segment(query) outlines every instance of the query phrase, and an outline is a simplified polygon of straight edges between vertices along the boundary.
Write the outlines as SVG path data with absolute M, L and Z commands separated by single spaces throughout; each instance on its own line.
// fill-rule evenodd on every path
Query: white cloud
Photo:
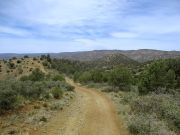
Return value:
M 53 25 L 62 25 L 73 24 L 77 24 L 81 25 L 82 24 L 84 20 L 88 20 L 103 21 L 110 19 L 113 16 L 112 11 L 117 5 L 117 2 L 122 8 L 126 0 L 110 0 L 112 1 L 106 0 L 69 0 L 71 1 L 65 0 L 33 0 L 27 1 L 21 0 L 17 0 L 13 2 L 6 7 L 2 7 L 3 9 L 4 10 L 1 9 L 4 14 L 12 15 L 21 20 L 25 20 L 30 22 L 31 23 L 39 23 Z
M 111 36 L 115 38 L 135 38 L 139 36 L 137 33 L 129 32 L 113 32 L 115 33 L 111 33 Z
M 169 16 L 167 15 L 158 15 L 144 16 L 132 17 L 128 18 L 128 22 L 127 23 L 129 30 L 137 32 L 143 34 L 167 34 L 176 33 L 180 33 L 180 15 L 175 15 L 177 14 Z
M 1 52 L 3 46 L 9 50 L 10 46 L 14 46 L 15 43 L 20 49 L 18 50 L 24 49 L 25 51 L 29 49 L 36 52 L 41 50 L 48 51 L 84 50 L 93 49 L 121 49 L 146 48 L 150 47 L 155 48 L 166 48 L 162 45 L 170 46 L 168 47 L 172 49 L 179 48 L 178 44 L 180 41 L 179 34 L 180 36 L 180 18 L 179 1 L 177 4 L 175 0 L 168 1 L 160 0 L 146 0 L 148 1 L 140 0 L 137 1 L 133 0 L 62 0 L 16 0 L 8 1 L 8 0 L 0 3 L 0 29 L 0 44 L 1 42 L 0 50 Z M 17 38 L 16 36 L 21 37 L 23 38 Z M 15 49 L 10 50 L 14 51 Z
M 75 39 L 74 41 L 82 44 L 85 45 L 89 46 L 95 43 L 96 41 L 95 40 L 87 39 Z
M 7 34 L 16 35 L 17 36 L 21 36 L 25 37 L 30 35 L 32 34 L 28 31 L 16 28 L 4 26 L 0 26 L 0 33 Z

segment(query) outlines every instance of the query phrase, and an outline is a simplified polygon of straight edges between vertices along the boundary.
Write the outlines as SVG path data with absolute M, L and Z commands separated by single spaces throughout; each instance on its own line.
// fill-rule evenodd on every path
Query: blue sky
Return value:
M 128 50 L 131 49 L 149 49 L 172 50 L 180 50 L 180 0 L 0 0 L 0 53 L 11 53 L 54 52 L 82 51 L 87 50 L 114 49 Z

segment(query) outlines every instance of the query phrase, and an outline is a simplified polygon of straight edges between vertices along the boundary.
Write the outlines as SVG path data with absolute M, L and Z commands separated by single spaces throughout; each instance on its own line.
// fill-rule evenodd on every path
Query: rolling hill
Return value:
M 16 59 L 4 60 L 0 60 L 0 80 L 5 79 L 12 78 L 10 79 L 16 78 L 20 78 L 22 76 L 30 74 L 31 72 L 37 68 L 41 70 L 42 72 L 47 73 L 47 70 L 44 65 L 43 67 L 44 60 L 40 60 L 39 58 L 20 58 L 22 59 L 14 58 Z

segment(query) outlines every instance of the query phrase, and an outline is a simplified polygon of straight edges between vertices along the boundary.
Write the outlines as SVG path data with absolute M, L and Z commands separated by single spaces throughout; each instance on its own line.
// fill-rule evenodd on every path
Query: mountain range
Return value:
M 124 61 L 126 58 L 129 62 L 129 59 L 139 62 L 145 62 L 153 60 L 171 58 L 180 58 L 180 51 L 167 51 L 157 50 L 145 49 L 142 49 L 138 50 L 99 50 L 89 51 L 71 52 L 53 53 L 49 53 L 52 58 L 65 59 L 75 60 L 84 61 L 97 61 L 102 59 L 106 59 L 106 62 L 112 56 L 113 58 L 116 57 L 118 57 L 119 61 L 120 59 Z M 0 59 L 8 59 L 14 57 L 15 57 L 19 58 L 25 56 L 23 55 L 27 55 L 30 57 L 35 57 L 43 55 L 48 53 L 38 53 L 24 54 L 6 53 L 1 53 L 0 55 Z

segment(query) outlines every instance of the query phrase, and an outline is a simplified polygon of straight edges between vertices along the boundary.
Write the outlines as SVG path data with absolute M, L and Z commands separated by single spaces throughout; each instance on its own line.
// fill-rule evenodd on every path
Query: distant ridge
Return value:
M 120 54 L 124 55 L 129 58 L 136 61 L 140 62 L 144 62 L 153 60 L 171 58 L 180 58 L 180 51 L 166 51 L 147 49 L 142 49 L 138 50 L 99 50 L 89 51 L 71 52 L 54 53 L 50 53 L 51 57 L 54 58 L 59 58 L 75 60 L 84 61 L 92 61 L 96 60 L 101 59 L 110 55 L 116 54 Z M 31 57 L 35 57 L 39 56 L 43 54 L 48 54 L 46 53 L 39 53 L 23 54 L 7 53 L 3 53 L 1 54 L 0 55 L 0 59 L 8 59 L 14 57 L 18 57 L 16 58 L 22 57 L 25 55 L 27 55 Z
M 140 62 L 144 62 L 154 60 L 160 59 L 173 58 L 180 58 L 180 51 L 166 51 L 156 50 L 146 49 L 143 49 L 139 50 L 125 50 L 127 51 L 121 50 L 97 50 L 91 51 L 77 52 L 73 52 L 59 53 L 58 57 L 57 54 L 53 57 L 62 58 L 75 60 L 86 61 L 90 61 L 100 59 L 106 56 L 116 54 L 120 54 L 124 55 L 129 58 L 136 61 Z

